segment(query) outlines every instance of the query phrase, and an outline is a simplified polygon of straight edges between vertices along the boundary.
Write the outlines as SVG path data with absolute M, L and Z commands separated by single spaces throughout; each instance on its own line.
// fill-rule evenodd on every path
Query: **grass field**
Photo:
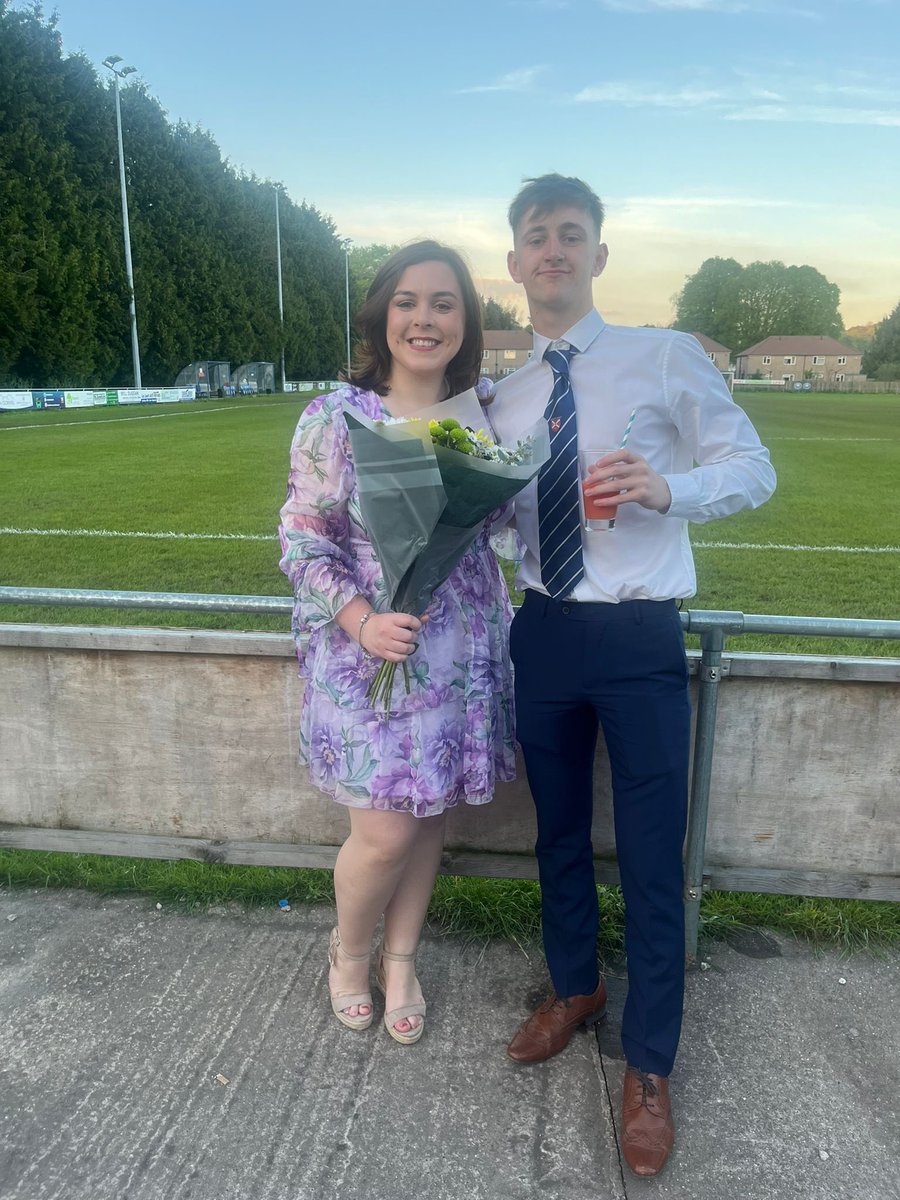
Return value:
M 285 486 L 289 441 L 305 397 L 277 396 L 211 401 L 188 406 L 0 414 L 0 583 L 9 585 L 274 595 L 288 595 L 274 535 Z M 900 396 L 761 395 L 740 398 L 771 451 L 779 478 L 778 492 L 763 509 L 692 529 L 700 590 L 689 606 L 774 614 L 899 618 L 900 506 L 896 477 L 900 437 Z M 101 891 L 136 891 L 170 902 L 203 903 L 331 900 L 329 872 L 267 870 L 0 850 L 0 882 L 23 886 L 82 886 Z M 704 929 L 711 933 L 737 923 L 768 925 L 847 946 L 900 940 L 900 905 L 719 893 L 703 898 Z M 538 935 L 539 900 L 536 885 L 471 879 L 439 879 L 430 918 L 445 928 L 476 937 L 501 935 L 529 941 Z M 275 617 L 1 606 L 0 621 L 286 629 L 287 621 Z M 728 640 L 727 649 L 787 652 L 897 656 L 899 643 L 835 639 L 755 637 Z M 617 949 L 621 936 L 621 901 L 615 889 L 601 889 L 606 949 Z M 133 534 L 240 535 L 233 538 L 119 536 Z
M 287 595 L 274 534 L 285 485 L 289 441 L 305 397 L 278 396 L 212 401 L 194 405 L 12 413 L 0 416 L 0 582 L 16 585 L 191 592 Z M 900 431 L 900 397 L 814 394 L 740 397 L 772 454 L 779 478 L 777 494 L 763 508 L 692 529 L 700 590 L 690 607 L 798 615 L 895 618 L 900 616 L 898 568 L 900 561 L 900 499 L 896 481 Z M 279 618 L 105 610 L 7 608 L 0 619 L 68 623 L 164 624 L 218 628 L 287 628 Z M 786 652 L 894 655 L 896 643 L 829 639 L 748 637 L 727 642 L 730 649 L 768 649 Z M 111 536 L 130 533 L 236 534 L 235 540 Z M 88 536 L 78 530 L 109 531 L 108 535 Z

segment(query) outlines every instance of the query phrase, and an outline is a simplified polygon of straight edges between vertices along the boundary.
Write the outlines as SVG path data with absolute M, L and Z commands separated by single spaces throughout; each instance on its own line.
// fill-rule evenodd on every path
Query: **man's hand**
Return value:
M 598 460 L 589 473 L 585 493 L 587 497 L 603 498 L 604 503 L 612 505 L 634 502 L 648 509 L 662 513 L 667 511 L 672 501 L 671 492 L 665 480 L 651 468 L 644 458 L 629 449 L 625 448 L 608 453 Z

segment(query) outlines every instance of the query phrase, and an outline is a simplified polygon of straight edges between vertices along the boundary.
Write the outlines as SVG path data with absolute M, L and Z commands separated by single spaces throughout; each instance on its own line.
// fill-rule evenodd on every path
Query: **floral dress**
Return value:
M 367 689 L 382 660 L 369 659 L 333 618 L 348 602 L 361 593 L 377 611 L 390 611 L 381 571 L 362 518 L 344 408 L 355 408 L 374 420 L 387 416 L 378 394 L 348 386 L 311 402 L 300 418 L 293 438 L 287 500 L 281 511 L 281 568 L 291 581 L 295 599 L 292 627 L 306 684 L 301 713 L 300 760 L 308 766 L 313 784 L 339 802 L 352 807 L 411 812 L 421 817 L 437 814 L 460 803 L 483 804 L 491 799 L 496 781 L 514 779 L 515 757 L 512 674 L 507 650 L 511 610 L 507 588 L 489 543 L 490 521 L 434 596 L 414 654 L 409 658 L 410 692 L 405 691 L 401 670 L 396 675 L 389 715 L 367 700 Z

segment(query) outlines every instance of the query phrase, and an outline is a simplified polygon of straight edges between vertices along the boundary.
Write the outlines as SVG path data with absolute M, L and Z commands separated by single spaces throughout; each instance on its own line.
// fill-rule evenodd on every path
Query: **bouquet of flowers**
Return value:
M 475 540 L 487 516 L 511 499 L 535 477 L 550 453 L 547 423 L 542 417 L 513 448 L 500 446 L 484 431 L 485 416 L 473 389 L 421 412 L 411 420 L 373 421 L 357 411 L 345 410 L 358 485 L 362 515 L 381 567 L 392 609 L 418 615 L 426 609 L 436 588 L 445 581 Z M 385 660 L 372 682 L 368 695 L 389 710 L 396 664 Z M 409 691 L 408 670 L 404 662 L 404 679 Z

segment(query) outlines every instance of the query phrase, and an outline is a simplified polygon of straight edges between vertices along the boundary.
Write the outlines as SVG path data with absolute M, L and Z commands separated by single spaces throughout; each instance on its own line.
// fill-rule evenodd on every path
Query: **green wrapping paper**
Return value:
M 428 420 L 451 417 L 476 430 L 488 424 L 473 390 L 416 414 L 416 418 L 396 425 L 373 421 L 356 411 L 345 410 L 360 497 L 362 516 L 380 564 L 392 610 L 420 616 L 428 606 L 437 587 L 446 580 L 476 538 L 486 518 L 527 486 L 550 455 L 546 421 L 541 419 L 522 436 L 533 440 L 527 463 L 512 465 L 480 459 L 434 444 L 428 432 Z
M 421 613 L 424 609 L 409 607 L 407 593 L 402 588 L 403 581 L 412 571 L 418 558 L 427 548 L 446 504 L 446 497 L 433 447 L 395 426 L 378 427 L 361 414 L 347 410 L 345 414 L 351 444 L 363 518 L 381 568 L 391 606 L 396 611 Z

